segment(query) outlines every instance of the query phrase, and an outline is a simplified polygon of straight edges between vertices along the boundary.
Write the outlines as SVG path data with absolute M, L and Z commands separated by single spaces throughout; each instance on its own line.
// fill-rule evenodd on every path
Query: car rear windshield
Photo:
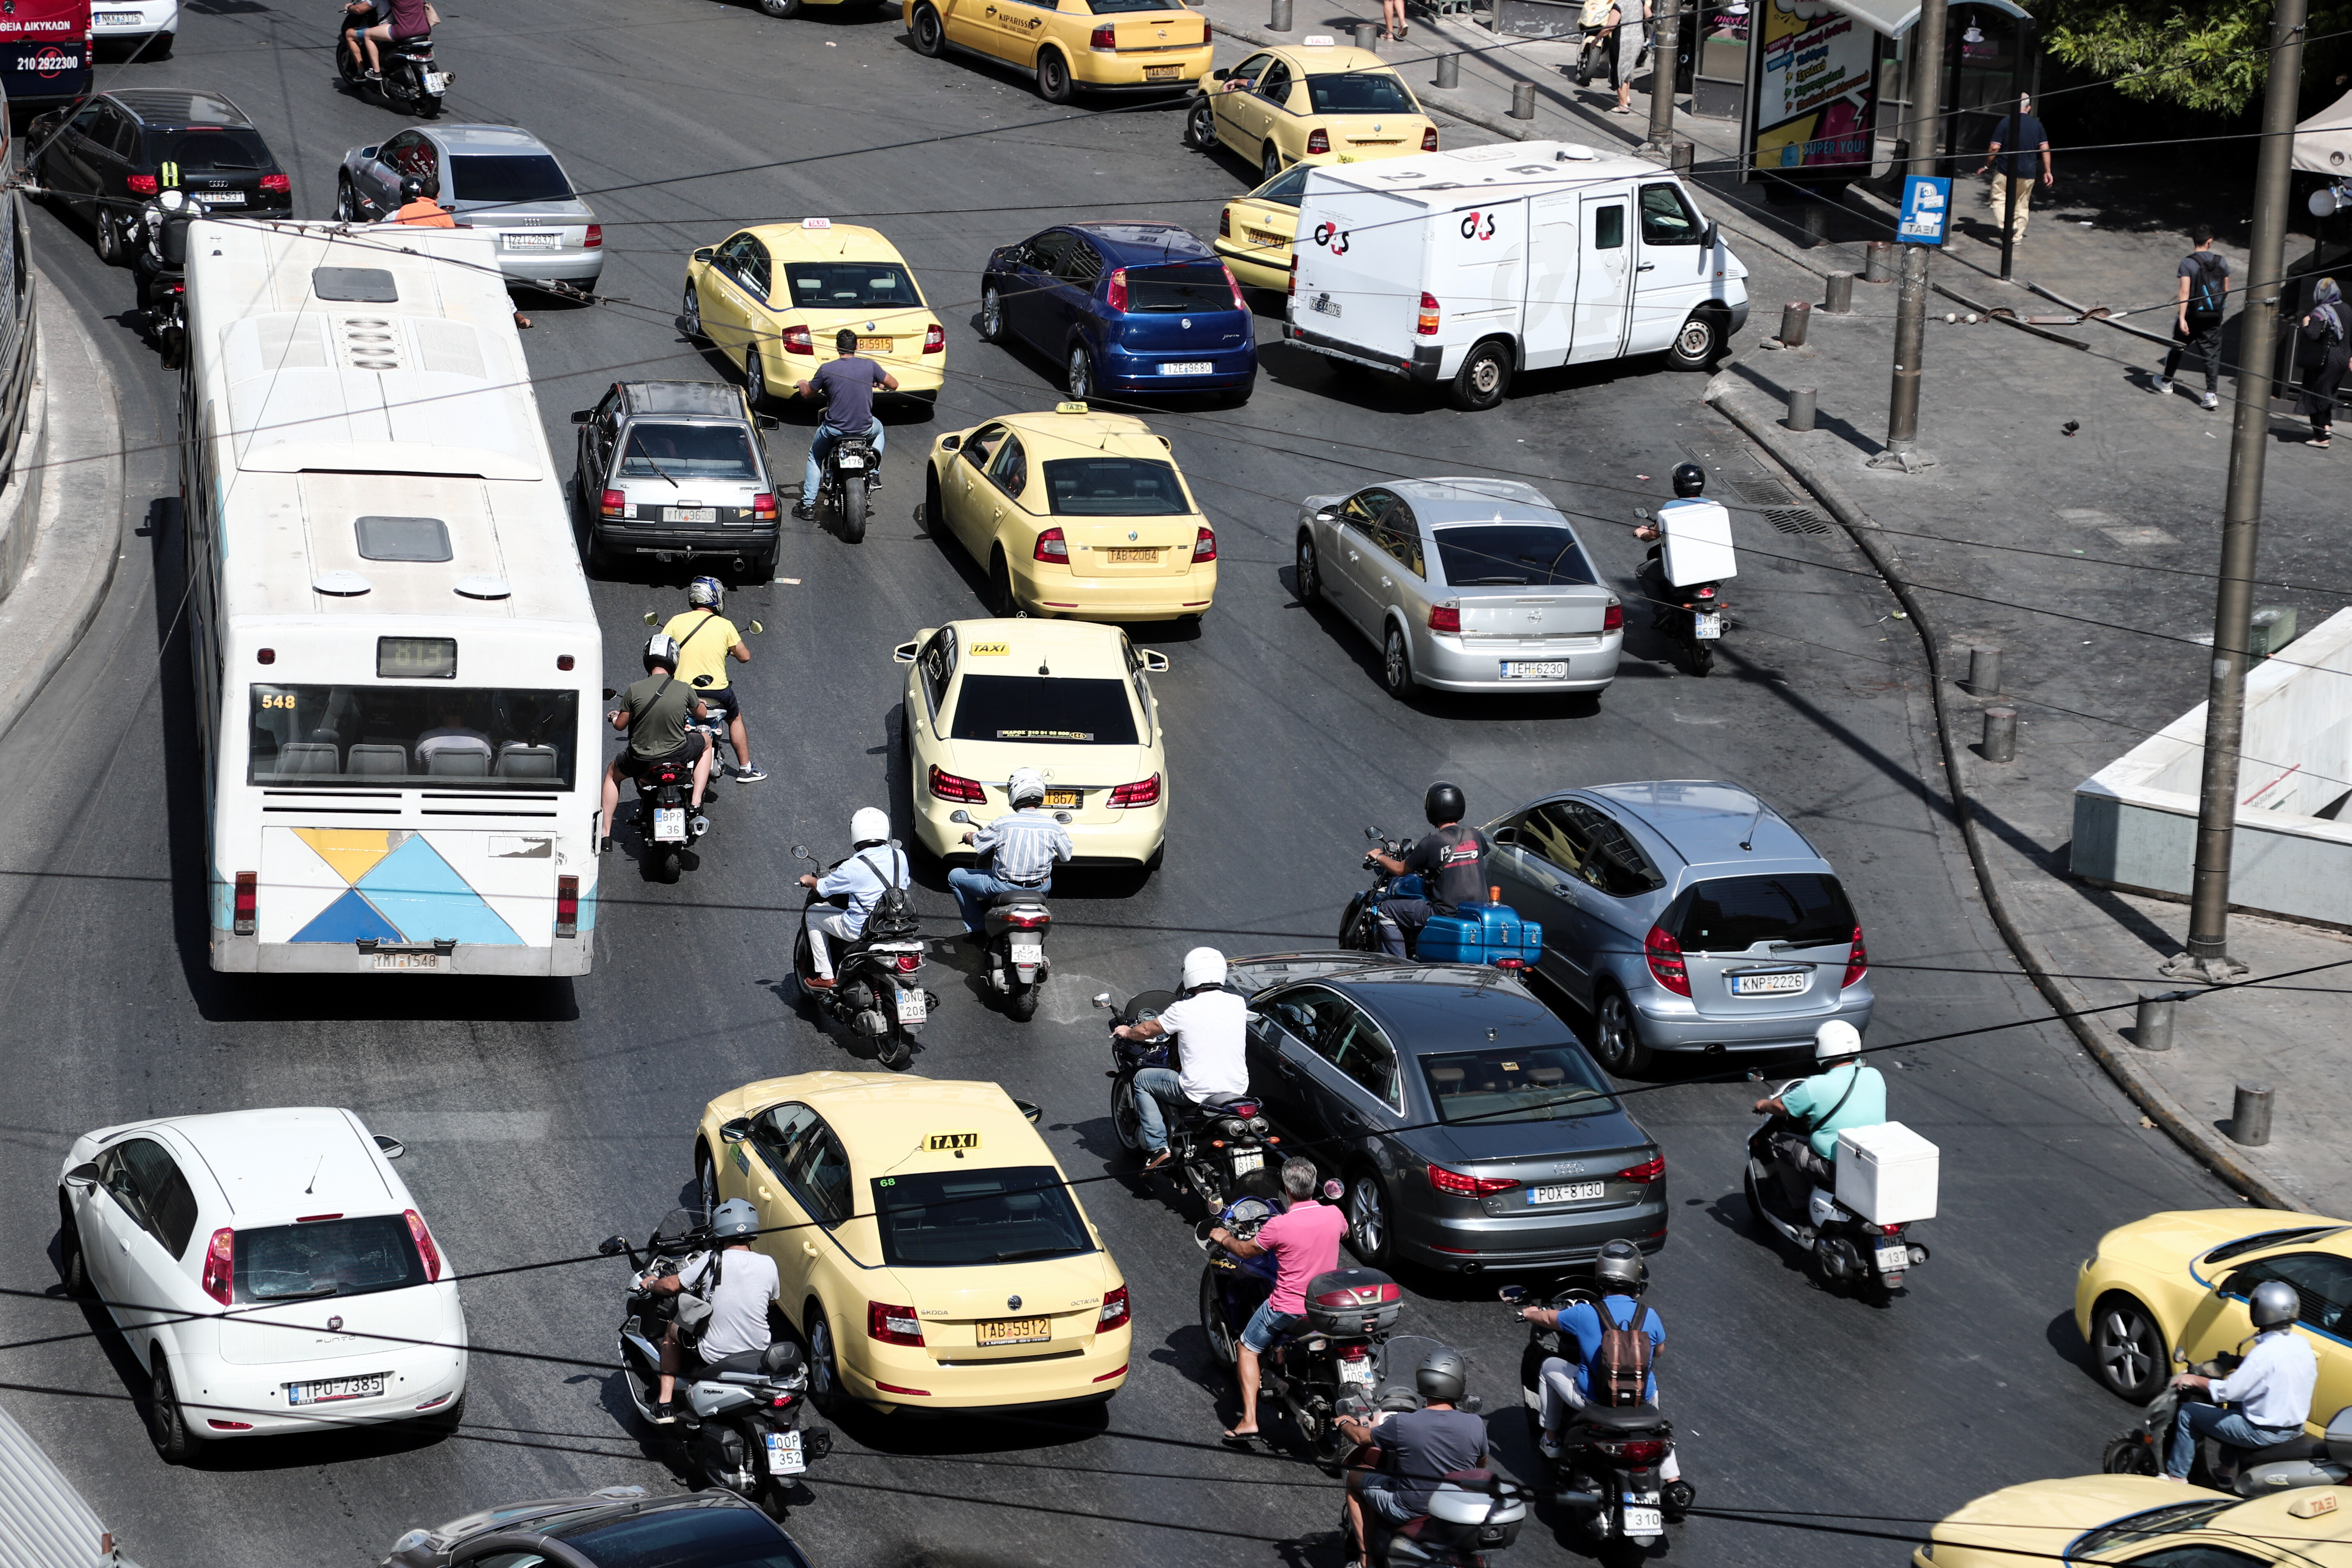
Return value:
M 1350 72 L 1307 77 L 1313 113 L 1418 113 L 1418 107 L 1400 79 L 1385 73 Z
M 1581 1048 L 1571 1042 L 1529 1049 L 1517 1047 L 1424 1055 L 1418 1059 L 1443 1122 L 1523 1122 L 1589 1116 L 1615 1105 L 1605 1081 Z
M 634 423 L 619 472 L 623 478 L 730 479 L 751 482 L 760 479 L 746 432 L 738 426 L 650 423 Z
M 547 1531 L 552 1537 L 565 1541 L 600 1568 L 809 1568 L 808 1561 L 781 1530 L 755 1510 L 742 1507 L 695 1507 L 633 1516 L 613 1522 L 607 1515 Z M 512 1557 L 495 1555 L 488 1562 L 518 1564 L 547 1561 L 527 1552 Z
M 573 193 L 555 159 L 545 154 L 460 154 L 452 155 L 445 193 L 451 200 L 510 204 L 568 200 Z
M 1171 463 L 1115 457 L 1047 460 L 1044 465 L 1050 510 L 1057 516 L 1167 516 L 1189 513 L 1192 509 Z
M 233 1244 L 234 1297 L 240 1303 L 351 1296 L 396 1289 L 428 1282 L 407 1222 L 401 1215 L 322 1220 L 236 1232 Z
M 1482 585 L 1542 586 L 1593 584 L 1596 580 L 1571 531 L 1556 525 L 1505 522 L 1444 527 L 1433 531 L 1446 584 L 1455 586 Z
M 903 266 L 893 262 L 832 261 L 790 264 L 784 270 L 796 308 L 856 310 L 892 307 L 918 307 L 922 303 L 910 276 Z
M 951 739 L 964 741 L 1058 744 L 1133 745 L 1137 738 L 1127 684 L 1116 679 L 967 674 L 962 680 L 952 720 Z
M 296 777 L 302 788 L 343 785 L 378 789 L 464 780 L 463 788 L 551 791 L 570 788 L 577 741 L 579 695 L 576 691 L 478 688 L 255 683 L 252 688 L 248 783 L 282 785 Z M 400 655 L 398 647 L 387 655 L 383 643 L 430 645 L 432 639 L 380 639 L 379 660 Z
M 1058 1173 L 1047 1165 L 924 1173 L 874 1178 L 872 1183 L 886 1264 L 892 1268 L 984 1266 L 1090 1253 L 1096 1248 Z
M 1670 925 L 1684 950 L 1694 952 L 1745 952 L 1760 942 L 1779 942 L 1800 948 L 1844 944 L 1851 941 L 1857 922 L 1835 877 L 1800 873 L 1733 877 L 1703 881 L 1681 896 L 1679 923 Z
M 166 138 L 161 161 L 178 163 L 185 170 L 238 173 L 273 169 L 274 162 L 260 138 L 250 132 L 214 130 L 182 132 Z
M 1236 309 L 1221 262 L 1206 261 L 1126 269 L 1129 313 L 1229 312 Z

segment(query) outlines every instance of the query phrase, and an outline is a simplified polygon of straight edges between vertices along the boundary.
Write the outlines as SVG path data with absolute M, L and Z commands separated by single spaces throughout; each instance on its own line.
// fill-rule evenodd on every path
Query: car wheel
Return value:
M 1377 1174 L 1368 1169 L 1360 1169 L 1349 1180 L 1346 1201 L 1347 1239 L 1350 1251 L 1368 1268 L 1385 1268 L 1391 1260 L 1392 1242 L 1390 1210 L 1384 1187 Z
M 1213 151 L 1218 142 L 1213 104 L 1203 95 L 1189 110 L 1185 120 L 1184 139 L 1187 145 L 1204 153 Z
M 347 176 L 339 176 L 334 215 L 338 220 L 347 223 L 360 222 L 356 195 Z
M 96 215 L 93 231 L 93 247 L 99 260 L 110 266 L 122 265 L 125 260 L 127 247 L 117 222 L 101 207 Z
M 1094 390 L 1091 359 L 1085 345 L 1081 342 L 1072 344 L 1069 353 L 1066 378 L 1067 395 L 1071 400 L 1082 402 L 1087 401 Z
M 1504 399 L 1512 375 L 1512 356 L 1507 344 L 1490 340 L 1474 347 L 1456 374 L 1451 386 L 1451 400 L 1455 407 L 1466 411 L 1480 411 L 1494 407 Z
M 992 553 L 989 574 L 989 610 L 992 616 L 1002 618 L 1010 618 L 1019 616 L 1021 612 L 1010 575 L 1007 560 L 1001 549 Z
M 1315 545 L 1310 535 L 1302 532 L 1297 542 L 1296 554 L 1296 595 L 1302 606 L 1312 606 L 1322 598 L 1318 563 Z
M 834 1337 L 821 1303 L 811 1298 L 804 1310 L 803 1328 L 809 1353 L 809 1387 L 811 1401 L 828 1415 L 837 1415 L 846 1402 L 841 1382 Z
M 768 16 L 778 19 L 790 19 L 798 14 L 802 7 L 802 0 L 759 0 L 760 8 Z
M 1235 1365 L 1237 1335 L 1225 1312 L 1217 1270 L 1213 1268 L 1203 1268 L 1199 1292 L 1200 1322 L 1213 1359 L 1221 1368 L 1231 1368 Z
M 1261 184 L 1271 181 L 1283 172 L 1284 165 L 1279 152 L 1273 142 L 1269 141 L 1263 146 L 1261 161 Z
M 1625 1076 L 1639 1073 L 1649 1065 L 1652 1053 L 1639 1040 L 1633 1012 L 1623 993 L 1611 986 L 1600 990 L 1592 1014 L 1593 1035 L 1592 1054 L 1601 1066 L 1613 1075 Z
M 152 1366 L 149 1408 L 150 1437 L 158 1454 L 168 1465 L 182 1465 L 193 1458 L 197 1440 L 190 1431 L 177 1396 L 168 1362 L 159 1352 Z
M 931 58 L 940 58 L 944 49 L 943 27 L 940 16 L 933 6 L 925 4 L 915 11 L 911 29 L 913 45 L 918 53 Z
M 698 291 L 690 279 L 685 285 L 680 313 L 680 327 L 685 336 L 691 340 L 702 340 L 705 336 L 699 315 Z
M 747 346 L 745 353 L 745 394 L 749 406 L 755 414 L 764 406 L 767 396 L 762 357 L 756 344 Z
M 1036 68 L 1036 88 L 1040 97 L 1052 103 L 1066 104 L 1071 101 L 1075 94 L 1075 87 L 1067 62 L 1056 49 L 1046 49 L 1040 52 Z
M 713 1156 L 707 1147 L 698 1144 L 696 1163 L 698 1200 L 706 1216 L 715 1211 L 721 1202 Z
M 1219 395 L 1218 401 L 1221 405 L 1229 408 L 1237 408 L 1246 405 L 1254 394 L 1256 376 L 1253 370 L 1250 380 L 1239 387 L 1228 389 Z
M 2117 1293 L 2101 1298 L 2093 1310 L 2091 1344 L 2095 1371 L 2101 1384 L 2119 1397 L 2144 1405 L 2160 1394 L 2171 1368 L 2161 1329 L 2143 1303 L 2128 1294 Z
M 415 1426 L 425 1433 L 445 1436 L 454 1435 L 462 1427 L 466 1408 L 466 1396 L 462 1392 L 452 1404 L 443 1409 L 429 1414 L 418 1419 Z
M 1383 646 L 1381 674 L 1384 686 L 1392 697 L 1402 699 L 1412 690 L 1415 683 L 1412 670 L 1410 650 L 1402 628 L 1391 623 L 1387 629 Z
M 59 1198 L 60 1224 L 60 1275 L 67 1295 L 75 1299 L 86 1299 L 93 1294 L 85 1254 L 81 1246 L 78 1226 L 72 1215 L 68 1198 L 60 1192 Z
M 1709 368 L 1720 353 L 1723 344 L 1722 319 L 1714 310 L 1703 309 L 1692 313 L 1680 329 L 1668 351 L 1668 361 L 1674 368 L 1690 371 L 1702 371 Z
M 984 342 L 1002 343 L 1005 337 L 1005 324 L 1002 296 L 997 288 L 992 284 L 983 288 L 979 330 L 979 334 Z

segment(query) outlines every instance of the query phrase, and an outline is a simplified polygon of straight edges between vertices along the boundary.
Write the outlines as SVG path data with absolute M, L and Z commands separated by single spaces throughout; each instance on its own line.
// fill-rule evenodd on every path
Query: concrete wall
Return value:
M 136 1568 L 124 1558 L 97 1516 L 47 1456 L 5 1411 L 0 1411 L 0 1568 Z

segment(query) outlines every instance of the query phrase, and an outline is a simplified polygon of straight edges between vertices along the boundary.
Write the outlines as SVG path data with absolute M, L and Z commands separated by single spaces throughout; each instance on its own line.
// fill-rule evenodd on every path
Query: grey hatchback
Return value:
M 651 1498 L 643 1486 L 627 1486 L 490 1508 L 431 1529 L 412 1529 L 394 1542 L 381 1568 L 810 1568 L 809 1560 L 787 1533 L 753 1504 L 722 1489 Z
M 401 182 L 411 175 L 423 179 L 463 226 L 496 235 L 502 274 L 514 285 L 552 280 L 593 290 L 604 266 L 603 230 L 592 207 L 579 196 L 552 153 L 532 133 L 513 126 L 439 124 L 403 130 L 382 142 L 348 152 L 338 175 L 336 216 L 350 223 L 388 219 L 401 207 Z
M 1614 1074 L 1640 1072 L 1659 1053 L 1786 1052 L 1808 1047 L 1821 1023 L 1835 1018 L 1865 1029 L 1874 1005 L 1863 932 L 1834 869 L 1797 829 L 1744 787 L 1717 781 L 1663 781 L 1601 784 L 1542 798 L 1486 825 L 1496 845 L 1487 872 L 1507 902 L 1543 926 L 1544 946 L 1537 969 L 1590 1012 L 1593 1056 Z
M 780 516 L 761 432 L 776 427 L 774 417 L 752 415 L 742 390 L 731 384 L 694 382 L 616 382 L 595 407 L 572 414 L 579 431 L 573 485 L 585 531 L 587 565 L 592 574 L 611 570 L 618 558 L 651 556 L 664 562 L 714 556 L 732 562 L 748 579 L 763 580 L 773 574 L 779 547 Z

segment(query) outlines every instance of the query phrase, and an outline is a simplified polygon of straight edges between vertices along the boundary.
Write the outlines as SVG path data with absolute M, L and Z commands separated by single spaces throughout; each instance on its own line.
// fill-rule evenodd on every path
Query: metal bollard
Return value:
M 1459 55 L 1444 55 L 1438 58 L 1434 85 L 1440 89 L 1457 89 L 1459 84 L 1460 60 Z
M 1802 211 L 1802 226 L 1808 237 L 1808 248 L 1828 243 L 1830 208 L 1827 204 L 1817 201 L 1805 202 Z
M 1825 297 L 1822 308 L 1826 313 L 1843 314 L 1852 312 L 1852 289 L 1854 277 L 1848 271 L 1832 271 L 1826 275 Z
M 1812 387 L 1790 388 L 1789 393 L 1785 427 L 1791 432 L 1811 432 L 1815 427 L 1817 389 Z
M 1974 696 L 1986 697 L 2000 695 L 2001 690 L 2001 649 L 1994 647 L 1977 646 L 1970 648 L 1969 668 L 1967 688 Z
M 1779 338 L 1784 347 L 1792 348 L 1803 346 L 1806 341 L 1811 307 L 1809 301 L 1790 301 L 1784 305 Z
M 1511 118 L 1526 121 L 1534 119 L 1535 109 L 1535 89 L 1532 83 L 1522 82 L 1513 86 L 1511 108 L 1508 112 Z
M 1884 283 L 1891 280 L 1895 242 L 1884 240 L 1871 240 L 1867 246 L 1863 280 L 1867 283 Z
M 2142 991 L 2138 993 L 2135 1019 L 2134 1043 L 2139 1048 L 2150 1051 L 2167 1051 L 2172 1047 L 2173 1008 L 2178 994 L 2168 991 Z
M 1984 728 L 1980 749 L 1984 759 L 1989 763 L 2006 763 L 2014 761 L 2016 750 L 2017 710 L 2010 707 L 1997 706 L 1984 709 Z
M 1377 30 L 1376 25 L 1370 22 L 1359 22 L 1354 25 L 1353 33 L 1355 47 L 1369 50 L 1374 48 Z
M 1676 174 L 1689 177 L 1695 167 L 1695 143 L 1689 141 L 1678 139 L 1671 142 L 1669 151 L 1669 166 Z
M 1279 33 L 1289 33 L 1294 27 L 1294 0 L 1272 0 L 1269 25 L 1270 30 Z
M 2243 1146 L 2255 1147 L 2266 1145 L 2271 1138 L 2273 1090 L 2269 1085 L 2240 1083 L 2235 1088 L 2230 1134 L 2232 1140 Z

